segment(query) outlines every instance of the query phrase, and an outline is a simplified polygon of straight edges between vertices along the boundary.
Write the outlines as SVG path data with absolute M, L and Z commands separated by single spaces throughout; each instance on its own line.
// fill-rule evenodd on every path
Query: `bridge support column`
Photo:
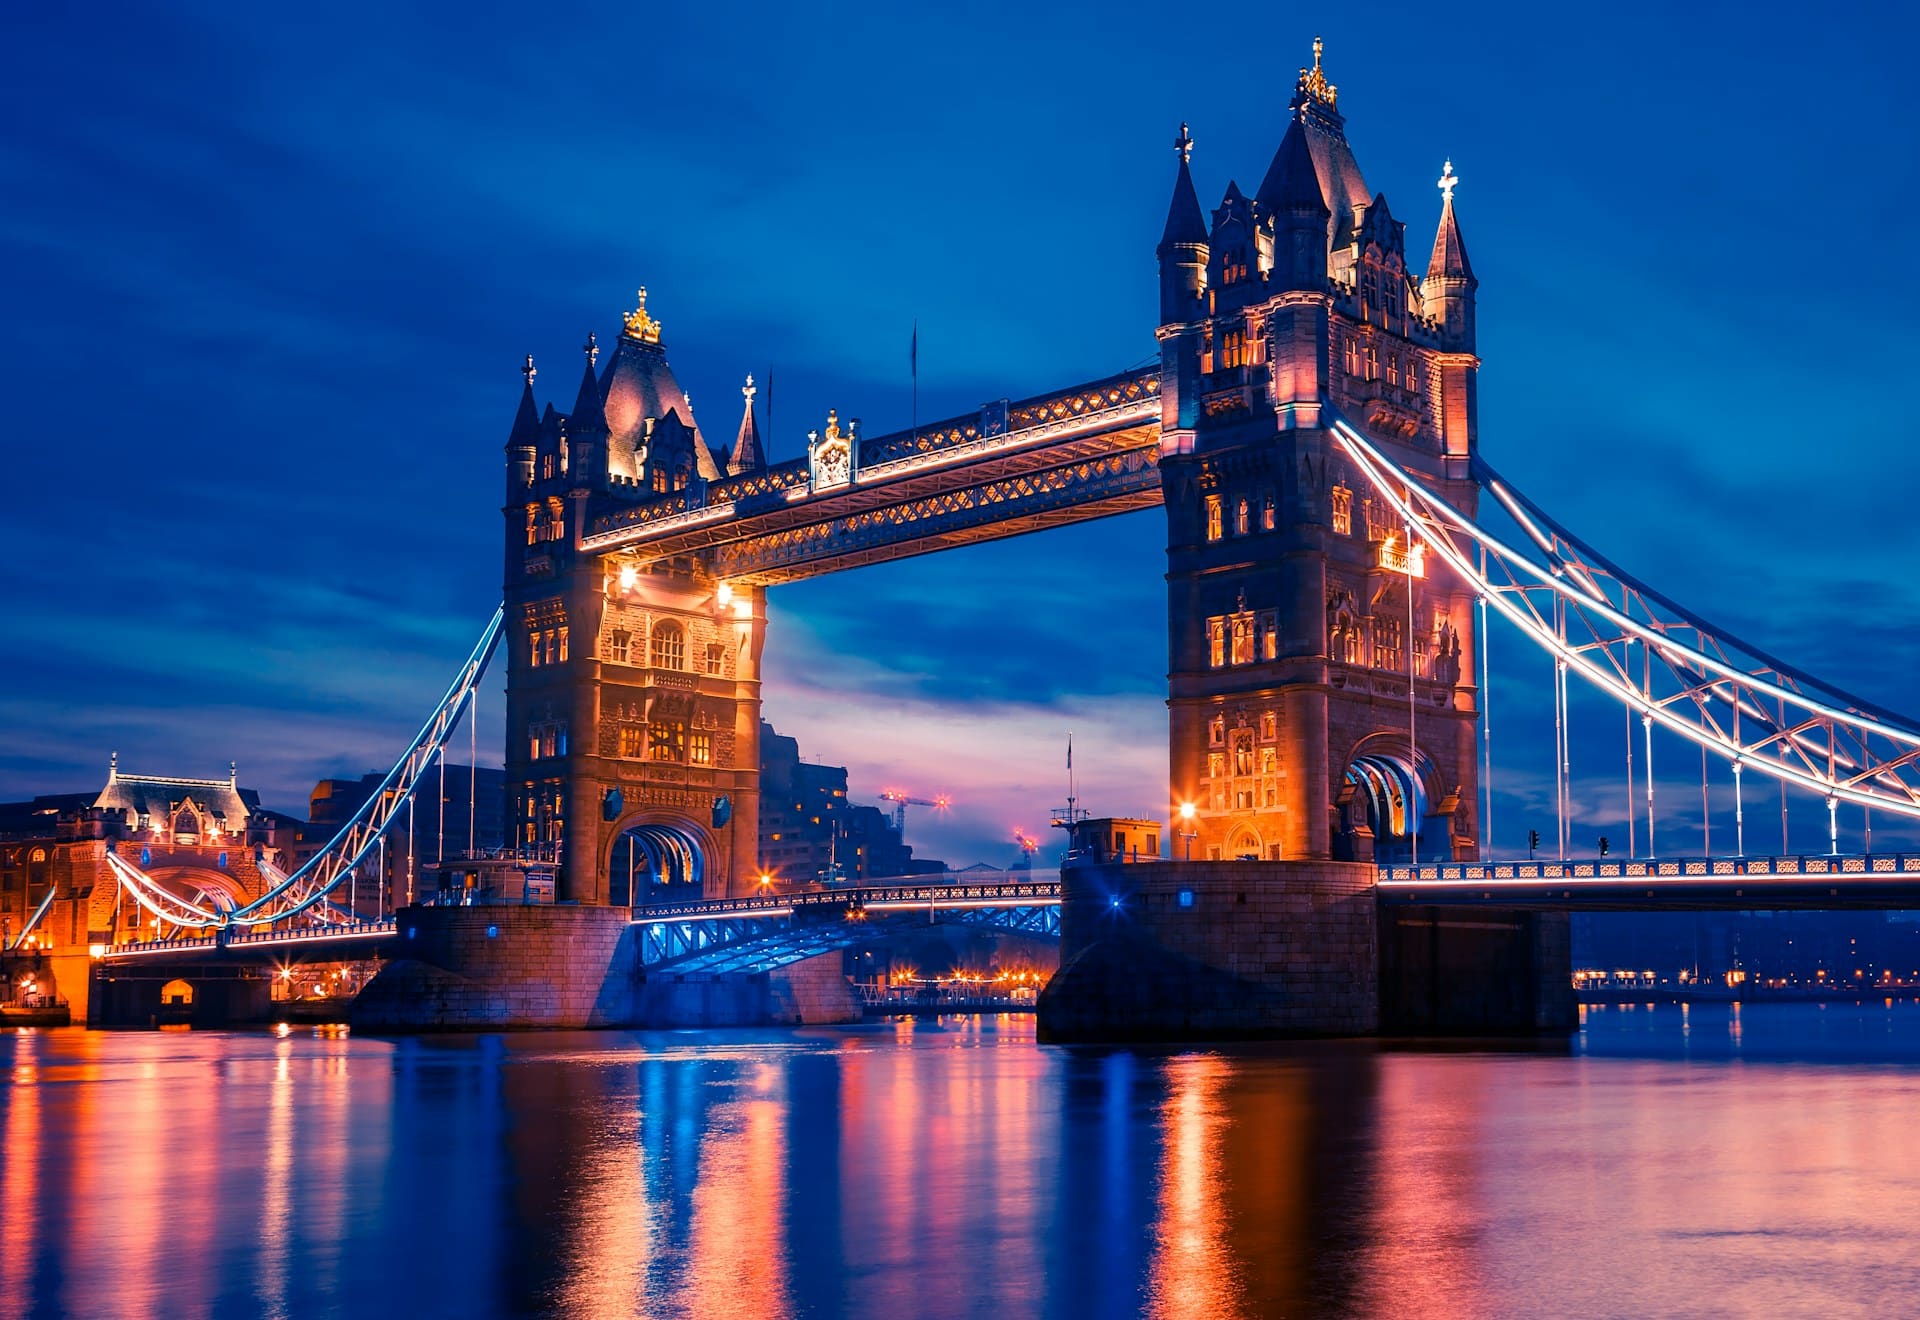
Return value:
M 1565 913 L 1470 907 L 1386 907 L 1380 910 L 1380 1029 L 1386 1033 L 1445 1035 L 1549 1035 L 1570 1033 L 1578 1028 L 1578 1013 L 1571 985 L 1570 917 Z
M 1184 1040 L 1299 1035 L 1361 1035 L 1377 1027 L 1377 925 L 1372 864 L 1303 860 L 1299 862 L 1164 862 L 1073 867 L 1063 871 L 1062 965 L 1038 1000 L 1039 1033 L 1050 1041 Z

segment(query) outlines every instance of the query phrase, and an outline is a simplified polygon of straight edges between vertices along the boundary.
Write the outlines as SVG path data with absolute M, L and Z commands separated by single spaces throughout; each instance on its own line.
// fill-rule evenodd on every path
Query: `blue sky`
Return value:
M 0 62 L 0 251 L 7 273 L 0 346 L 15 386 L 1 426 L 9 499 L 0 527 L 0 592 L 13 642 L 0 673 L 0 797 L 96 787 L 111 749 L 136 770 L 216 774 L 233 758 L 275 806 L 296 810 L 316 777 L 386 765 L 467 648 L 498 593 L 502 448 L 528 350 L 564 407 L 587 329 L 608 337 L 642 282 L 705 428 L 730 435 L 742 375 L 775 369 L 774 457 L 792 457 L 830 405 L 879 432 L 908 422 L 907 335 L 918 320 L 923 418 L 1119 371 L 1153 353 L 1154 262 L 1180 120 L 1192 122 L 1203 205 L 1263 174 L 1316 30 L 1362 167 L 1423 249 L 1439 207 L 1433 181 L 1447 156 L 1480 288 L 1482 445 L 1496 465 L 1625 564 L 1786 657 L 1895 708 L 1913 708 L 1919 460 L 1907 382 L 1920 351 L 1909 237 L 1919 155 L 1905 63 L 1915 20 L 1900 9 L 1667 6 L 1267 8 L 1175 21 L 1164 6 L 1111 4 L 1083 10 L 1028 6 L 612 6 L 590 13 L 503 5 L 383 10 L 146 6 L 23 10 Z M 1100 810 L 1151 810 L 1164 800 L 1162 522 L 1152 513 L 780 589 L 773 596 L 766 714 L 813 757 L 850 765 L 856 799 L 892 785 L 956 795 L 950 818 L 912 822 L 909 837 L 957 861 L 1004 860 L 1013 825 L 1037 829 L 1063 788 L 1059 746 L 1073 727 L 1085 793 Z M 1551 768 L 1515 664 L 1511 767 L 1495 767 L 1514 822 L 1551 803 Z

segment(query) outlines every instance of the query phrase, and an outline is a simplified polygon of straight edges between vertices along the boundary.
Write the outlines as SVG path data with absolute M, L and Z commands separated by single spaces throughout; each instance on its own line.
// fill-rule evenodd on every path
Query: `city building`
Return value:
M 849 881 L 942 872 L 941 861 L 916 861 L 889 814 L 877 807 L 849 802 L 847 767 L 816 764 L 801 760 L 797 739 L 780 734 L 764 720 L 759 727 L 761 798 L 758 857 L 761 872 L 788 883 Z
M 500 768 L 447 764 L 444 775 L 437 771 L 424 775 L 414 791 L 411 819 L 402 813 L 403 825 L 388 832 L 369 859 L 335 895 L 335 902 L 363 916 L 378 916 L 406 903 L 427 888 L 438 884 L 426 874 L 442 861 L 467 859 L 469 853 L 496 854 L 507 844 L 505 774 Z M 293 851 L 296 866 L 320 852 L 379 789 L 385 774 L 376 771 L 357 779 L 331 778 L 318 781 L 309 797 L 309 818 Z

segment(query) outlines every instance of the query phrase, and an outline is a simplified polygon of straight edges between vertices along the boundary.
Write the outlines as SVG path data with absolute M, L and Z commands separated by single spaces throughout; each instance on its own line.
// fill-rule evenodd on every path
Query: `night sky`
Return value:
M 0 566 L 7 639 L 0 674 L 0 799 L 99 787 L 112 749 L 132 771 L 217 776 L 231 758 L 274 808 L 301 812 L 316 777 L 385 768 L 428 710 L 499 597 L 503 447 L 530 350 L 542 401 L 570 404 L 588 329 L 609 343 L 641 283 L 708 438 L 732 438 L 744 374 L 774 372 L 773 458 L 792 458 L 831 405 L 875 434 L 909 424 L 908 338 L 918 319 L 922 421 L 1128 369 L 1154 354 L 1155 263 L 1181 120 L 1191 121 L 1202 205 L 1262 177 L 1317 30 L 1360 165 L 1425 261 L 1446 157 L 1480 290 L 1481 444 L 1496 466 L 1624 564 L 1782 656 L 1894 709 L 1915 709 L 1917 424 L 1914 420 L 1916 151 L 1911 16 L 1779 6 L 1254 6 L 1177 19 L 1167 5 L 1111 4 L 1054 15 L 1037 6 L 567 7 L 458 5 L 435 13 L 278 6 L 21 6 L 0 60 L 5 480 Z M 1039 833 L 1065 790 L 1064 739 L 1072 728 L 1083 799 L 1100 814 L 1165 810 L 1163 515 L 1153 512 L 777 589 L 772 598 L 765 714 L 812 759 L 849 764 L 856 801 L 891 786 L 955 796 L 951 817 L 911 819 L 908 840 L 955 863 L 1009 860 L 1014 825 Z M 1548 662 L 1495 635 L 1496 827 L 1551 829 Z M 1594 711 L 1580 765 L 1583 837 L 1619 817 L 1620 716 Z M 1698 769 L 1674 751 L 1672 788 L 1698 811 Z M 479 729 L 483 758 L 499 759 L 497 698 Z

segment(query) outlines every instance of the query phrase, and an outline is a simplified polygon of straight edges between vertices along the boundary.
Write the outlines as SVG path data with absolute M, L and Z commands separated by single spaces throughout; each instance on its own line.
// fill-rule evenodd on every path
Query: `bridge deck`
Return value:
M 1920 909 L 1920 854 L 1876 854 L 1634 860 L 1604 859 L 1451 863 L 1383 867 L 1377 895 L 1382 905 L 1484 905 L 1551 910 L 1658 910 Z

